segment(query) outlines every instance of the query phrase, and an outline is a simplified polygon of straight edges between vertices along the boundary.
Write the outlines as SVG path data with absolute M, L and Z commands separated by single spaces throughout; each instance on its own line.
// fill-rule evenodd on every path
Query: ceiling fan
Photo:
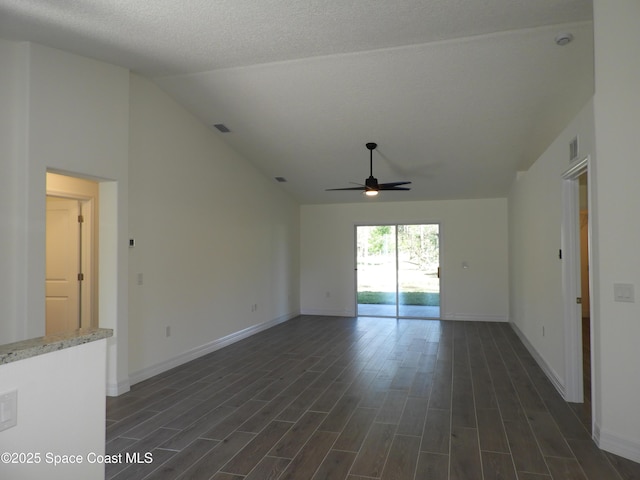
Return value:
M 373 176 L 372 159 L 373 152 L 377 147 L 377 143 L 366 143 L 366 147 L 370 152 L 370 176 L 365 181 L 364 185 L 361 184 L 357 187 L 326 189 L 326 191 L 347 190 L 360 190 L 369 196 L 373 196 L 377 195 L 379 191 L 399 190 L 410 190 L 410 188 L 405 187 L 401 187 L 401 185 L 406 185 L 411 183 L 410 181 L 406 181 L 386 183 L 378 183 L 378 179 Z

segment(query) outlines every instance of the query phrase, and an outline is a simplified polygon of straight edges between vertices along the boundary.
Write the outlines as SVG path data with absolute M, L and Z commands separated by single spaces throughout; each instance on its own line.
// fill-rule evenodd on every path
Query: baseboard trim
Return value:
M 501 322 L 505 323 L 508 322 L 508 318 L 506 316 L 496 315 L 469 314 L 468 314 L 445 313 L 440 315 L 442 320 L 465 321 L 497 322 Z
M 510 322 L 511 327 L 540 367 L 562 397 L 564 400 L 565 396 L 565 388 L 564 383 L 554 370 L 539 353 L 529 341 L 515 323 Z
M 213 352 L 258 333 L 299 316 L 299 312 L 288 314 L 260 324 L 255 325 L 207 343 L 187 351 L 174 357 L 130 374 L 129 379 L 130 385 L 134 385 L 149 378 Z
M 129 391 L 131 384 L 128 378 L 115 383 L 107 383 L 106 388 L 106 395 L 112 397 L 116 397 L 125 393 Z
M 301 315 L 324 316 L 350 317 L 356 316 L 355 312 L 351 311 L 343 310 L 334 310 L 312 309 L 304 309 L 301 311 Z
M 593 438 L 599 448 L 606 451 L 633 461 L 640 463 L 640 444 L 636 441 L 621 437 L 605 431 L 603 432 L 599 425 L 595 422 L 594 427 Z
M 443 320 L 462 321 L 500 322 L 507 323 L 509 319 L 505 316 L 495 315 L 461 314 L 444 314 L 439 318 Z M 305 309 L 301 311 L 301 315 L 326 316 L 349 317 L 357 316 L 356 312 L 345 310 L 334 310 L 312 309 Z M 387 317 L 391 319 L 396 317 Z

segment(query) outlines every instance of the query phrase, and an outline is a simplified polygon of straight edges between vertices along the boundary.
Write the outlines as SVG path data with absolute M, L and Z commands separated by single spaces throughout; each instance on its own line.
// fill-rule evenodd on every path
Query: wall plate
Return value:
M 17 391 L 12 391 L 0 395 L 0 431 L 8 429 L 17 425 Z
M 614 301 L 619 302 L 625 302 L 634 303 L 635 301 L 634 288 L 634 284 L 630 284 L 614 283 Z

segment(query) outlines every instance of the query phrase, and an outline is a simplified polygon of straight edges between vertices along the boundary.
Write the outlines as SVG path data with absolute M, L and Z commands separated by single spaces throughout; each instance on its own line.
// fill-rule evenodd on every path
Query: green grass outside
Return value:
M 401 305 L 435 306 L 440 306 L 440 298 L 439 293 L 433 292 L 401 292 L 398 299 Z M 392 305 L 396 303 L 396 297 L 394 292 L 358 292 L 357 297 L 358 304 L 371 304 Z

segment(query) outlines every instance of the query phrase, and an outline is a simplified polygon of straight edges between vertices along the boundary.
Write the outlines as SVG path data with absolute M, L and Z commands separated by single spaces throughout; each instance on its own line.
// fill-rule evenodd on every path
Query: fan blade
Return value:
M 379 190 L 382 191 L 395 191 L 393 190 L 402 191 L 407 191 L 411 190 L 410 188 L 402 187 L 380 187 Z
M 362 186 L 364 187 L 353 187 L 341 188 L 325 189 L 325 191 L 329 191 L 348 190 L 358 190 L 362 191 L 366 190 L 366 187 Z
M 379 186 L 382 190 L 382 188 L 390 187 L 394 187 L 402 185 L 410 184 L 413 182 L 407 181 L 400 181 L 402 182 L 397 182 L 385 183 L 379 184 Z

